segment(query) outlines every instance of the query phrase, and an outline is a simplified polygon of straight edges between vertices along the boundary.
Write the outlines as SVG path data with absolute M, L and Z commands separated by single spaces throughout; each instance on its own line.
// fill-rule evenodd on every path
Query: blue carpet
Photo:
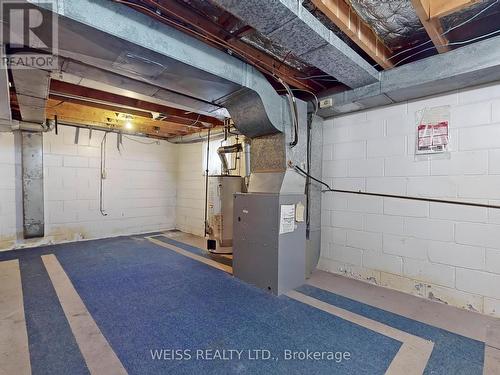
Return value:
M 276 297 L 234 278 L 228 274 L 164 248 L 137 235 L 0 253 L 0 261 L 20 258 L 33 374 L 88 373 L 39 256 L 54 252 L 101 330 L 130 374 L 219 374 L 224 373 L 267 374 L 333 374 L 383 374 L 401 346 L 400 342 L 361 327 L 284 296 Z M 476 374 L 482 368 L 483 344 L 305 285 L 300 291 L 338 306 L 437 342 L 426 373 Z M 283 360 L 284 350 L 350 352 L 351 359 L 339 362 L 324 360 Z M 243 349 L 242 360 L 196 360 L 196 349 Z M 192 360 L 152 360 L 150 350 L 190 349 Z M 248 357 L 248 349 L 269 349 L 271 360 L 253 360 Z M 188 249 L 188 245 L 169 239 L 174 245 Z M 189 251 L 203 251 L 189 246 Z
M 325 302 L 377 321 L 406 332 L 433 341 L 435 344 L 434 349 L 426 369 L 425 374 L 459 374 L 470 375 L 483 373 L 484 349 L 484 343 L 455 334 L 393 313 L 320 289 L 307 285 L 303 285 L 298 291 Z
M 101 330 L 130 374 L 157 374 L 161 373 L 198 374 L 245 373 L 249 374 L 278 373 L 302 374 L 307 371 L 319 374 L 383 374 L 398 351 L 401 343 L 286 297 L 276 297 L 244 283 L 221 271 L 134 236 L 76 243 L 33 249 L 29 253 L 15 252 L 27 265 L 40 261 L 39 255 L 54 252 Z M 28 325 L 32 349 L 34 374 L 43 373 L 43 368 L 58 367 L 53 373 L 82 373 L 81 356 L 78 352 L 72 353 L 74 365 L 67 359 L 55 360 L 60 351 L 57 346 L 43 348 L 43 341 L 32 332 L 32 326 Z M 284 349 L 350 352 L 351 358 L 340 363 L 326 360 L 284 360 Z M 245 350 L 240 360 L 195 360 L 196 349 L 232 349 Z M 194 357 L 190 360 L 152 360 L 150 349 L 190 349 Z M 33 291 L 25 296 L 26 303 L 43 311 L 48 306 L 54 306 L 54 300 L 40 299 L 37 295 L 37 283 L 32 283 Z M 248 349 L 268 349 L 272 357 L 268 360 L 253 360 L 248 357 Z M 60 312 L 51 316 L 59 324 L 68 325 Z M 23 271 L 23 284 L 31 272 L 26 267 Z M 0 258 L 8 258 L 10 254 L 1 254 Z
M 25 314 L 28 337 L 32 374 L 63 375 L 67 374 L 84 375 L 90 374 L 88 370 L 70 328 L 51 282 L 40 257 L 28 259 L 21 259 L 20 265 L 22 280 Z
M 211 253 L 208 251 L 170 238 L 160 235 L 162 236 L 154 236 L 155 239 L 165 243 L 173 245 L 197 255 L 203 256 L 203 257 L 214 260 L 225 265 L 232 266 L 232 260 L 226 257 Z

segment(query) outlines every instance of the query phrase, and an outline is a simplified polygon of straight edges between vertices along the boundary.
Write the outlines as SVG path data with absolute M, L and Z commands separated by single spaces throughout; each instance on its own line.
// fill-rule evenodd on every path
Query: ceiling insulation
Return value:
M 311 67 L 307 64 L 296 57 L 286 49 L 275 43 L 257 31 L 254 31 L 240 38 L 241 40 L 248 44 L 253 46 L 281 61 L 286 65 L 290 66 L 299 70 L 304 71 Z M 210 18 L 216 22 L 225 15 L 224 11 L 207 0 L 181 0 L 203 15 Z M 245 23 L 238 21 L 228 27 L 227 30 L 233 32 L 245 26 Z
M 486 18 L 494 16 L 498 17 L 500 12 L 500 0 L 483 0 L 461 10 L 448 15 L 441 18 L 441 22 L 445 31 L 453 27 L 470 19 L 476 22 L 482 20 L 484 21 Z M 498 18 L 496 18 L 496 26 L 498 26 Z
M 429 39 L 412 5 L 410 0 L 348 0 L 348 2 L 364 21 L 368 23 L 390 49 L 395 50 L 406 46 L 410 44 L 409 40 L 421 39 Z

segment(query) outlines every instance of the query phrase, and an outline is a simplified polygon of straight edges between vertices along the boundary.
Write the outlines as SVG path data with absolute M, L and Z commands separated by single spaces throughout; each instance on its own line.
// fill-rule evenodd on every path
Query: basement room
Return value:
M 0 0 L 0 375 L 284 374 L 421 375 L 500 375 L 500 0 Z

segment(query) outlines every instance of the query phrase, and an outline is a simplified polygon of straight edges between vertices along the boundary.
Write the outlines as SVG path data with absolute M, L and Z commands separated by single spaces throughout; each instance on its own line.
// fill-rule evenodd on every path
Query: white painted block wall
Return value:
M 500 204 L 500 84 L 458 91 L 417 101 L 378 108 L 325 120 L 323 152 L 323 179 L 336 188 L 393 194 L 461 200 L 494 204 Z M 500 210 L 337 193 L 325 193 L 322 202 L 322 244 L 320 264 L 321 269 L 359 279 L 467 309 L 493 315 L 500 316 Z M 433 156 L 416 160 L 414 156 L 415 140 L 415 111 L 432 106 L 451 105 L 450 133 L 452 150 L 449 157 Z
M 178 144 L 178 162 L 177 189 L 176 228 L 186 233 L 190 233 L 200 236 L 204 236 L 204 213 L 205 191 L 205 180 L 203 172 L 203 143 L 197 143 L 193 144 Z
M 14 143 L 14 133 L 4 133 L 0 132 L 0 250 L 13 247 L 16 241 L 16 188 L 20 187 L 16 182 L 16 157 Z
M 60 125 L 58 136 L 54 132 L 44 133 L 44 187 L 45 209 L 45 238 L 23 242 L 21 232 L 16 243 L 16 222 L 22 215 L 22 209 L 16 209 L 15 188 L 17 183 L 15 178 L 14 137 L 12 133 L 0 133 L 0 194 L 0 249 L 5 249 L 26 244 L 33 245 L 44 243 L 110 237 L 127 234 L 150 232 L 175 228 L 177 181 L 177 146 L 164 141 L 157 142 L 139 137 L 124 137 L 121 153 L 117 149 L 117 135 L 112 133 L 108 134 L 107 151 L 107 178 L 104 182 L 104 206 L 107 216 L 100 215 L 99 203 L 100 145 L 104 132 L 93 131 L 90 140 L 88 130 L 80 130 L 79 143 L 75 144 L 75 128 Z

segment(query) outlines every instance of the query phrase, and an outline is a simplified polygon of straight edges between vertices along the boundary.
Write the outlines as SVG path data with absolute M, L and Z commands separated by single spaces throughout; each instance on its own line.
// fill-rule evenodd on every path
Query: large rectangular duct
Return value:
M 318 112 L 322 117 L 327 117 L 419 98 L 500 80 L 500 35 L 483 41 L 474 43 L 446 53 L 433 56 L 389 70 L 380 73 L 380 82 L 351 90 L 332 95 L 325 95 L 321 99 L 333 98 L 333 105 L 327 108 L 323 108 Z
M 298 57 L 319 68 L 350 87 L 359 87 L 378 81 L 378 72 L 366 61 L 316 18 L 297 0 L 212 0 L 218 5 L 228 12 L 233 14 L 269 38 L 291 51 Z
M 28 132 L 22 131 L 22 175 L 23 197 L 23 220 L 24 238 L 35 238 L 44 236 L 44 199 L 43 176 L 43 133 L 39 132 Z

